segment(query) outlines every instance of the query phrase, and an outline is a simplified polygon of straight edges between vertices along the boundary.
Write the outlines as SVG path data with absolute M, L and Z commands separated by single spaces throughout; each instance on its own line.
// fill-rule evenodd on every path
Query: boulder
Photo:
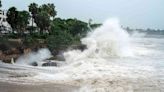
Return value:
M 49 61 L 44 63 L 43 62 L 42 66 L 57 66 L 57 64 L 58 63 Z
M 35 66 L 38 66 L 37 62 L 34 62 L 29 65 Z

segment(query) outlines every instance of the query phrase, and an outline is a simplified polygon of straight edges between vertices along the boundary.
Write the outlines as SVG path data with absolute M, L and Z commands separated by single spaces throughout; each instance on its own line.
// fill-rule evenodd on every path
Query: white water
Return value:
M 133 54 L 130 46 L 130 42 L 129 35 L 126 31 L 121 28 L 118 20 L 116 19 L 110 19 L 106 21 L 105 21 L 102 26 L 94 30 L 87 35 L 87 37 L 86 37 L 81 40 L 82 44 L 86 45 L 88 49 L 83 52 L 82 52 L 79 50 L 75 50 L 67 52 L 64 54 L 67 62 L 70 61 L 77 61 L 81 59 L 92 58 L 101 58 L 117 56 L 119 57 L 132 56 L 133 56 Z
M 16 60 L 16 64 L 22 64 L 20 65 L 24 64 L 22 65 L 28 65 L 34 62 L 40 62 L 51 57 L 52 57 L 51 53 L 48 49 L 44 48 L 42 49 L 39 50 L 39 51 L 26 54 L 27 55 L 23 55 Z
M 61 84 L 79 86 L 80 88 L 79 90 L 75 90 L 75 92 L 163 92 L 162 87 L 163 78 L 164 68 L 162 68 L 164 65 L 163 59 L 164 52 L 163 48 L 164 44 L 164 38 L 145 38 L 143 34 L 140 37 L 138 33 L 130 37 L 128 33 L 120 27 L 118 19 L 110 19 L 105 21 L 102 26 L 89 33 L 86 37 L 81 40 L 83 44 L 87 45 L 87 49 L 82 52 L 80 50 L 76 50 L 65 52 L 64 55 L 66 59 L 67 65 L 61 67 L 53 68 L 52 67 L 46 68 L 39 67 L 34 69 L 30 69 L 33 67 L 24 67 L 14 66 L 22 69 L 26 69 L 26 72 L 31 76 L 24 78 L 11 78 L 7 79 L 2 77 L 0 77 L 2 80 L 19 81 L 24 81 L 24 83 L 31 83 L 30 80 L 34 83 L 39 81 L 40 82 L 52 82 L 57 84 Z M 41 57 L 45 55 L 45 54 L 40 55 L 36 55 L 35 59 L 27 59 L 33 61 L 34 61 Z M 14 71 L 20 74 L 20 71 Z M 21 59 L 20 61 L 26 61 Z M 39 59 L 39 61 L 43 59 Z

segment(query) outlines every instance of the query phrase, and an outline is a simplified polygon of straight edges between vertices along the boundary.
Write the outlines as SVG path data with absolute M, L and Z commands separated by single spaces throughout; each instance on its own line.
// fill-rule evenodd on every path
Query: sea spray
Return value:
M 77 86 L 82 87 L 78 90 L 74 92 L 132 92 L 139 91 L 137 92 L 149 91 L 154 88 L 155 90 L 153 92 L 160 88 L 160 84 L 159 80 L 155 79 L 157 78 L 156 73 L 161 72 L 158 74 L 163 74 L 163 72 L 159 71 L 157 71 L 153 68 L 159 68 L 159 66 L 155 66 L 154 62 L 158 62 L 158 58 L 154 58 L 154 56 L 149 57 L 149 59 L 142 56 L 140 57 L 142 58 L 136 58 L 132 57 L 128 58 L 127 56 L 133 56 L 133 54 L 131 48 L 129 36 L 127 32 L 120 27 L 119 22 L 117 19 L 109 19 L 100 27 L 93 31 L 89 33 L 86 37 L 81 40 L 83 44 L 87 45 L 88 50 L 87 48 L 86 50 L 82 52 L 79 50 L 75 50 L 67 52 L 64 55 L 68 64 L 60 67 L 50 68 L 48 67 L 44 68 L 40 67 L 38 68 L 37 66 L 37 69 L 41 69 L 39 68 L 51 70 L 54 72 L 47 71 L 43 71 L 43 74 L 41 71 L 43 70 L 37 71 L 35 71 L 39 73 L 34 77 L 26 77 L 30 79 L 27 81 L 32 80 L 32 83 L 36 83 L 33 81 L 38 81 L 44 83 L 45 81 L 52 82 L 55 84 L 60 84 Z M 142 46 L 144 45 L 139 43 L 143 41 L 145 42 L 143 43 L 148 42 L 142 39 L 138 42 L 138 47 Z M 22 81 L 21 82 L 25 80 L 24 78 L 19 78 L 18 81 Z M 20 61 L 24 62 L 24 58 L 23 57 Z M 34 61 L 41 61 L 38 59 L 34 59 L 36 60 L 31 60 Z M 125 58 L 118 58 L 120 57 L 127 57 Z M 160 39 L 153 41 L 156 42 Z M 155 53 L 153 53 L 159 55 L 161 54 Z M 135 56 L 137 55 L 134 52 Z M 29 71 L 32 68 L 30 67 Z M 36 53 L 34 53 L 35 57 Z M 162 57 L 163 53 L 162 55 L 159 57 Z M 163 63 L 159 64 L 163 65 Z M 163 59 L 160 60 L 163 61 Z
M 122 29 L 119 23 L 119 20 L 115 18 L 112 19 L 109 19 L 103 23 L 103 25 L 89 33 L 88 34 L 85 38 L 81 39 L 82 44 L 86 45 L 87 47 L 87 49 L 86 50 L 82 52 L 78 50 L 75 50 L 64 53 L 64 55 L 66 59 L 66 61 L 75 61 L 86 58 L 91 58 L 102 57 L 100 58 L 109 57 L 116 57 L 114 56 L 122 57 L 133 56 L 132 49 L 131 51 L 129 35 L 124 29 Z
M 10 66 L 2 64 L 0 64 L 1 68 L 0 74 L 6 77 L 0 75 L 1 81 L 14 82 L 18 82 L 25 83 L 24 81 L 31 84 L 49 83 L 49 84 L 53 83 L 52 85 L 60 84 L 76 86 L 80 87 L 79 90 L 75 90 L 74 92 L 137 92 L 146 92 L 144 91 L 151 92 L 163 92 L 162 87 L 164 73 L 163 69 L 164 63 L 163 64 L 164 58 L 163 59 L 164 51 L 163 49 L 164 45 L 164 39 L 155 38 L 147 38 L 142 35 L 142 39 L 139 34 L 132 35 L 130 39 L 128 33 L 120 27 L 118 19 L 109 19 L 100 27 L 96 29 L 89 33 L 86 37 L 81 40 L 83 44 L 87 45 L 87 49 L 83 51 L 78 50 L 74 50 L 64 53 L 66 60 L 67 64 L 63 66 L 57 67 L 38 67 L 32 68 L 28 66 L 24 68 L 24 66 L 14 65 Z M 12 74 L 21 75 L 27 70 L 30 75 L 36 72 L 35 76 L 27 76 L 24 78 L 12 78 L 8 75 L 14 76 Z M 37 52 L 31 53 L 31 55 L 34 55 L 34 60 L 28 60 L 31 61 L 38 61 L 39 63 L 41 55 L 37 56 Z M 22 59 L 18 59 L 19 63 L 24 63 L 26 59 L 25 60 L 23 56 Z M 62 89 L 66 87 L 61 86 Z M 134 55 L 136 57 L 130 57 Z M 125 58 L 119 58 L 121 57 L 127 57 Z M 4 69 L 4 66 L 8 68 Z M 131 41 L 132 43 L 132 49 L 131 46 Z M 35 56 L 39 57 L 38 59 Z M 144 52 L 143 54 L 140 52 Z M 48 89 L 51 87 L 47 87 Z
M 16 60 L 16 64 L 22 64 L 27 65 L 31 64 L 35 62 L 38 63 L 36 62 L 40 62 L 51 57 L 52 56 L 50 51 L 46 48 L 43 48 L 37 51 L 38 52 L 33 52 L 23 55 Z
M 77 91 L 78 92 L 127 92 L 132 90 L 131 84 L 129 82 L 130 79 L 134 79 L 134 77 L 139 77 L 137 69 L 135 74 L 132 72 L 135 66 L 129 67 L 120 66 L 119 64 L 114 63 L 116 59 L 121 59 L 123 63 L 123 59 L 116 57 L 124 57 L 133 56 L 133 54 L 130 47 L 130 41 L 128 33 L 120 27 L 119 22 L 117 19 L 110 19 L 106 21 L 105 21 L 102 26 L 96 29 L 89 33 L 88 34 L 85 38 L 81 39 L 82 44 L 86 45 L 87 49 L 83 51 L 78 50 L 74 50 L 70 51 L 64 53 L 64 56 L 68 65 L 62 66 L 57 69 L 55 68 L 58 72 L 54 73 L 54 77 L 49 77 L 46 75 L 39 75 L 34 77 L 39 79 L 43 78 L 44 80 L 46 76 L 46 80 L 52 80 L 56 83 L 62 84 L 66 84 L 79 86 L 82 88 Z M 44 60 L 42 59 L 36 59 L 39 57 L 43 57 L 39 54 L 38 56 L 36 53 L 32 53 L 27 57 L 30 62 L 39 61 Z M 17 60 L 17 62 L 19 61 L 23 62 L 25 61 L 24 56 L 22 58 Z M 144 75 L 140 75 L 140 77 L 144 77 Z M 149 74 L 144 73 L 144 74 L 149 75 Z M 87 87 L 85 86 L 88 85 Z
M 139 32 L 135 30 L 135 31 L 132 32 L 130 36 L 132 37 L 130 38 L 141 38 L 141 39 L 146 36 L 146 31 L 145 33 L 143 32 Z
M 83 51 L 78 50 L 74 50 L 70 51 L 64 53 L 64 56 L 68 65 L 60 68 L 60 73 L 56 74 L 55 75 L 55 81 L 58 83 L 65 83 L 78 86 L 79 86 L 83 87 L 76 92 L 132 92 L 132 88 L 130 83 L 128 82 L 129 80 L 127 79 L 133 79 L 134 77 L 138 77 L 140 76 L 136 75 L 130 71 L 133 71 L 134 66 L 129 69 L 129 67 L 124 67 L 114 63 L 116 60 L 121 59 L 123 63 L 123 59 L 127 59 L 125 58 L 117 58 L 120 57 L 129 57 L 133 56 L 133 53 L 131 48 L 129 34 L 124 30 L 121 27 L 118 20 L 118 19 L 113 18 L 115 19 L 110 19 L 104 22 L 103 25 L 89 33 L 88 34 L 85 38 L 81 39 L 82 44 L 86 45 L 87 49 Z

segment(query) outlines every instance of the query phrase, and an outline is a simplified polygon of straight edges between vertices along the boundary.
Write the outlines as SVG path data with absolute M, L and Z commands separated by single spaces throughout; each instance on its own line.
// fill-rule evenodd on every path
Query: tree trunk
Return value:
M 44 34 L 43 33 L 43 29 L 40 29 L 40 35 Z
M 32 30 L 31 28 L 30 33 L 31 35 L 34 30 L 34 25 L 33 27 L 34 22 L 34 18 L 32 16 Z

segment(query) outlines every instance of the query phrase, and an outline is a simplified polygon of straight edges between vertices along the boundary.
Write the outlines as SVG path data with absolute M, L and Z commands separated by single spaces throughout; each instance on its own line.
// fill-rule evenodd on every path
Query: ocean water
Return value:
M 164 90 L 164 35 L 156 35 L 136 32 L 130 35 L 125 30 L 121 28 L 118 19 L 110 19 L 105 21 L 102 26 L 90 32 L 85 38 L 81 39 L 83 44 L 87 45 L 87 49 L 83 51 L 77 50 L 73 50 L 65 52 L 64 55 L 66 61 L 62 61 L 66 63 L 66 64 L 62 66 L 58 67 L 35 67 L 19 63 L 10 65 L 11 64 L 7 64 L 1 63 L 0 66 L 0 82 L 8 82 L 22 84 L 27 84 L 34 85 L 36 84 L 51 83 L 77 86 L 80 88 L 73 91 L 76 92 L 163 92 Z M 19 62 L 23 62 L 23 59 L 19 59 Z M 43 50 L 47 53 L 50 53 L 46 50 Z M 30 57 L 28 57 L 30 61 L 32 61 Z M 40 61 L 42 59 L 37 59 Z M 25 60 L 28 61 L 28 59 Z

